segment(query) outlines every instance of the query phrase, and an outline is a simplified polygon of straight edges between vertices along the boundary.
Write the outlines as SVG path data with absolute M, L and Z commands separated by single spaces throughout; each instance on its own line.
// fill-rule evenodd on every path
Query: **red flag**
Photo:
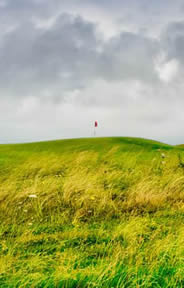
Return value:
M 98 123 L 99 122 L 95 121 L 95 127 L 98 127 Z

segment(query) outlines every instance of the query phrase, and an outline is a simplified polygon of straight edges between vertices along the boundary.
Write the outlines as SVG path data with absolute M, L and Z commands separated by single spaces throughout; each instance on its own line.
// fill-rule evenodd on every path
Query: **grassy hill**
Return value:
M 172 146 L 153 141 L 136 138 L 122 138 L 105 138 L 81 139 L 10 145 L 0 145 L 0 287 L 139 287 L 184 287 L 184 148 Z

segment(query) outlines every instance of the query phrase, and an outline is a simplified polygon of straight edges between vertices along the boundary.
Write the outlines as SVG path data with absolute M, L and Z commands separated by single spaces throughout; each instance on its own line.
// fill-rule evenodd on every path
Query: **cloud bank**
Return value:
M 21 0 L 0 1 L 0 119 L 1 143 L 31 141 L 57 138 L 78 137 L 91 137 L 94 120 L 99 120 L 98 136 L 137 136 L 157 139 L 171 143 L 184 143 L 184 135 L 182 131 L 184 93 L 183 76 L 184 50 L 184 8 L 183 1 L 167 1 L 167 4 L 158 0 L 148 4 L 147 0 L 118 1 L 103 1 L 81 0 L 77 1 Z

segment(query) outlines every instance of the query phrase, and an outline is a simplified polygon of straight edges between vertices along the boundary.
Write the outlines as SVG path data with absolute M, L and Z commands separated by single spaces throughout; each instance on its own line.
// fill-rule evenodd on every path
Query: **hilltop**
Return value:
M 151 140 L 125 137 L 106 138 L 76 139 L 23 144 L 0 145 L 0 287 L 131 287 L 184 287 L 184 282 L 183 236 L 184 228 L 184 146 L 173 146 Z

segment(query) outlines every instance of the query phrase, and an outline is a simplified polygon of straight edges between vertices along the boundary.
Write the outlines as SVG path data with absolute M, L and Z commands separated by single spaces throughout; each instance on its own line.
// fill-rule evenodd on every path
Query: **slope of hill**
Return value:
M 184 287 L 184 149 L 153 141 L 136 138 L 122 138 L 105 138 L 81 139 L 10 145 L 0 145 L 0 287 L 175 287 Z

